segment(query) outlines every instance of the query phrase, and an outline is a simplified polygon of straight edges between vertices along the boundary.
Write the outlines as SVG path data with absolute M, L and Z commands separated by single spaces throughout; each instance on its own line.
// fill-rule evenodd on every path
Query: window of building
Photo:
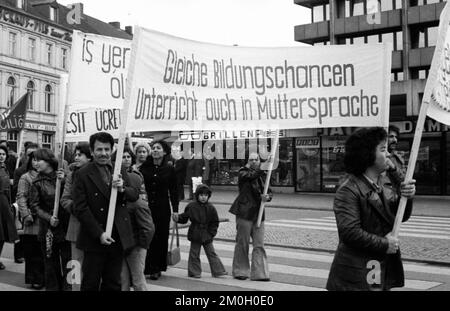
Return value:
M 45 112 L 51 113 L 50 112 L 52 111 L 51 107 L 52 109 L 52 89 L 50 85 L 46 85 L 45 88 Z
M 8 95 L 7 107 L 11 107 L 15 102 L 16 94 L 16 88 L 17 88 L 15 79 L 13 77 L 9 77 L 7 81 L 7 97 Z
M 354 16 L 365 15 L 365 1 L 363 0 L 352 0 L 352 7 L 351 5 L 352 10 L 351 15 Z
M 53 45 L 50 43 L 46 43 L 46 53 L 47 57 L 46 58 L 46 62 L 48 65 L 52 65 L 53 49 Z
M 427 45 L 428 47 L 433 46 L 435 46 L 437 42 L 438 32 L 438 26 L 434 26 L 436 27 L 429 27 L 427 30 Z
M 328 20 L 326 21 L 330 20 L 330 5 L 328 4 L 326 4 L 324 8 L 325 10 L 325 20 Z
M 36 61 L 36 39 L 32 38 L 29 38 L 28 41 L 28 59 L 31 61 Z
M 42 135 L 42 146 L 43 148 L 52 149 L 52 145 L 53 135 L 54 134 L 44 133 Z
M 363 36 L 361 37 L 354 37 L 353 40 L 353 44 L 365 44 L 365 37 Z
M 367 43 L 379 43 L 380 41 L 378 33 L 377 35 L 373 35 L 367 36 Z
M 429 71 L 430 70 L 419 70 L 418 73 L 419 79 L 427 79 Z
M 296 154 L 297 158 L 296 169 L 296 180 L 295 185 L 297 191 L 320 191 L 321 183 L 321 177 L 320 166 L 321 162 L 320 147 L 320 137 L 306 137 L 296 139 Z M 304 144 L 305 139 L 306 141 L 315 143 Z
M 67 69 L 67 49 L 63 48 L 61 50 L 61 68 L 66 69 Z
M 57 21 L 57 9 L 54 7 L 50 6 L 49 9 L 50 10 L 49 19 L 53 21 Z
M 394 49 L 395 49 L 394 40 L 394 33 L 390 32 L 392 33 L 383 33 L 381 36 L 381 42 L 390 43 L 392 44 L 393 48 Z
M 26 0 L 17 0 L 17 8 L 22 9 L 24 8 L 24 1 Z
M 418 6 L 425 5 L 425 0 L 418 0 L 417 4 Z
M 427 4 L 432 4 L 442 2 L 442 0 L 426 0 Z
M 404 79 L 404 73 L 402 72 L 398 72 L 397 75 L 397 81 L 403 81 Z
M 345 17 L 350 17 L 351 15 L 351 4 L 350 0 L 346 0 L 345 3 Z
M 381 0 L 381 11 L 389 11 L 394 9 L 394 0 Z
M 30 110 L 33 110 L 34 102 L 34 98 L 35 86 L 34 82 L 30 80 L 27 84 L 27 92 L 29 92 L 29 100 L 28 107 L 26 107 Z
M 397 31 L 399 32 L 395 32 L 395 41 L 394 50 L 398 51 L 403 50 L 403 32 L 401 31 Z
M 324 7 L 323 5 L 320 5 L 313 7 L 312 14 L 312 21 L 313 23 L 317 22 L 321 22 L 325 20 Z
M 17 151 L 18 133 L 19 132 L 13 131 L 11 131 L 7 133 L 7 139 L 9 147 L 9 149 L 14 150 L 16 153 Z
M 401 9 L 402 7 L 402 0 L 396 0 L 394 1 L 395 5 L 395 9 Z
M 367 0 L 366 4 L 367 6 L 366 14 L 374 14 L 380 12 L 380 4 L 378 0 Z
M 14 56 L 16 56 L 17 48 L 17 34 L 13 32 L 10 32 L 9 35 L 9 55 Z

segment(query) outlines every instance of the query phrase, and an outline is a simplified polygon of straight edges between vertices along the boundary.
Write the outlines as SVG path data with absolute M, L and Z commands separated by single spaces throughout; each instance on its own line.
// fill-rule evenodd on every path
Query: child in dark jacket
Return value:
M 186 223 L 189 219 L 191 222 L 188 232 L 188 239 L 191 243 L 188 262 L 188 277 L 201 278 L 201 266 L 200 257 L 201 245 L 203 247 L 209 262 L 212 276 L 217 277 L 228 275 L 220 259 L 214 250 L 213 239 L 217 232 L 219 221 L 217 211 L 213 205 L 207 201 L 211 196 L 211 191 L 207 185 L 202 184 L 197 187 L 195 194 L 195 200 L 186 206 L 184 213 L 173 216 L 174 221 L 180 223 Z

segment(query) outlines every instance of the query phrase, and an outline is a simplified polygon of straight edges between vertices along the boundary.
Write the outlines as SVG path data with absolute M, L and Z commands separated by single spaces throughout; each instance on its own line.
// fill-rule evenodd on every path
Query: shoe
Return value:
M 262 278 L 260 279 L 252 279 L 252 281 L 262 281 L 266 282 L 270 281 L 270 278 Z
M 201 278 L 201 275 L 188 275 L 188 277 L 200 279 L 198 278 Z
M 44 286 L 44 284 L 32 284 L 31 287 L 36 290 L 41 290 Z
M 249 278 L 246 276 L 234 276 L 235 279 L 240 280 L 245 280 Z
M 24 263 L 25 262 L 24 258 L 18 258 L 14 260 L 15 263 L 20 264 Z
M 226 271 L 218 274 L 213 275 L 213 277 L 217 278 L 228 275 L 228 274 Z
M 154 273 L 150 274 L 149 278 L 152 280 L 158 280 L 161 275 L 161 274 L 159 271 L 158 273 Z
M 0 270 L 4 270 L 6 268 L 2 262 L 0 262 Z

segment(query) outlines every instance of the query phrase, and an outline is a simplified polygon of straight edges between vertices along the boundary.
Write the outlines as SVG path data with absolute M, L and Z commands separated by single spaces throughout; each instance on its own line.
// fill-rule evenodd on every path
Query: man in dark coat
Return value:
M 237 231 L 232 270 L 233 277 L 240 280 L 246 279 L 250 276 L 251 280 L 262 281 L 270 281 L 269 274 L 267 256 L 264 247 L 264 213 L 263 213 L 261 225 L 257 228 L 257 220 L 262 200 L 269 201 L 273 198 L 271 190 L 265 195 L 263 194 L 264 186 L 264 171 L 260 169 L 260 159 L 258 153 L 250 153 L 247 164 L 239 170 L 238 184 L 239 188 L 239 194 L 228 211 L 236 216 L 236 225 Z M 248 257 L 250 237 L 252 238 L 253 245 L 251 270 Z
M 122 179 L 112 180 L 113 168 L 110 160 L 114 141 L 110 134 L 102 132 L 91 135 L 89 142 L 94 161 L 86 165 L 75 173 L 72 197 L 74 201 L 74 213 L 80 222 L 80 230 L 76 247 L 84 251 L 84 258 L 82 266 L 83 277 L 81 287 L 81 291 L 98 291 L 101 283 L 101 290 L 108 290 L 121 291 L 121 271 L 124 252 L 133 247 L 135 243 L 129 215 L 126 206 L 126 202 L 136 202 L 139 197 L 139 189 L 129 186 L 128 176 L 124 168 L 121 172 Z M 117 187 L 118 191 L 113 227 L 111 237 L 106 232 L 107 218 L 111 191 L 111 187 Z

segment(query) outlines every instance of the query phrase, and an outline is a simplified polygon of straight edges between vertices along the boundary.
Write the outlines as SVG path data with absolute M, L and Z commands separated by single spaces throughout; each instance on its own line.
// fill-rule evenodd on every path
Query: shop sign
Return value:
M 25 29 L 31 31 L 39 33 L 53 37 L 70 42 L 72 41 L 71 33 L 51 26 L 50 24 L 37 20 L 25 15 L 0 7 L 0 21 L 6 22 L 15 25 L 20 26 Z
M 264 138 L 270 138 L 275 137 L 277 131 L 273 130 L 244 130 L 240 131 L 180 131 L 177 138 L 181 141 L 196 141 L 219 140 L 228 140 L 241 139 Z M 279 137 L 286 137 L 286 130 L 280 130 Z
M 432 119 L 427 118 L 424 125 L 424 132 L 432 133 L 433 132 L 445 132 L 449 131 L 450 127 L 446 125 Z M 391 125 L 394 125 L 398 127 L 400 131 L 400 133 L 406 133 L 404 134 L 412 133 L 414 132 L 416 125 L 416 120 L 412 121 L 408 121 L 390 122 Z
M 56 132 L 56 126 L 52 125 L 43 124 L 31 123 L 28 121 L 27 121 L 24 128 L 30 130 L 38 130 L 43 131 Z
M 312 137 L 308 138 L 297 138 L 296 141 L 296 147 L 297 149 L 312 148 L 319 148 L 320 146 L 320 138 L 318 137 Z

